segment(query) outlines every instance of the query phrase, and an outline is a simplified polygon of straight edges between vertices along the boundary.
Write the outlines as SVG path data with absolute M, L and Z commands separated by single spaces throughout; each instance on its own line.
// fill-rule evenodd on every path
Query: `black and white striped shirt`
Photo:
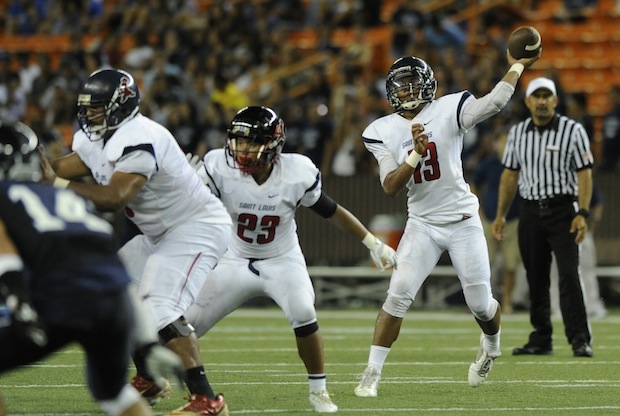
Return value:
M 576 172 L 584 169 L 591 168 L 593 164 L 593 158 L 590 148 L 588 135 L 581 124 L 565 116 L 557 114 L 547 126 L 535 126 L 531 117 L 517 124 L 510 129 L 502 162 L 506 168 L 513 170 L 519 170 L 519 191 L 522 198 L 529 200 L 539 200 L 561 195 L 578 195 L 578 188 Z

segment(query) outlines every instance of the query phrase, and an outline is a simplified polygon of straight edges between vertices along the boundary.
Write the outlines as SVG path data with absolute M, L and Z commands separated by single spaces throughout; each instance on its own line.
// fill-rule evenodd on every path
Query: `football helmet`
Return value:
M 92 140 L 97 140 L 105 137 L 107 133 L 117 129 L 137 114 L 139 110 L 140 95 L 138 87 L 132 76 L 123 70 L 111 69 L 103 69 L 92 73 L 84 85 L 79 95 L 77 104 L 78 108 L 77 118 L 82 131 Z
M 41 161 L 38 149 L 38 138 L 31 128 L 20 122 L 12 124 L 7 124 L 0 122 L 0 180 L 25 181 L 39 181 L 42 175 L 40 165 Z
M 434 73 L 429 65 L 423 60 L 419 58 L 410 56 L 400 58 L 393 63 L 389 70 L 386 81 L 386 87 L 387 97 L 390 104 L 396 111 L 407 110 L 413 110 L 423 103 L 429 103 L 434 99 L 437 87 L 437 82 L 434 77 Z M 403 95 L 408 93 L 408 99 Z
M 266 165 L 275 163 L 283 149 L 285 141 L 285 126 L 283 121 L 272 108 L 261 106 L 250 106 L 242 109 L 234 117 L 227 131 L 228 136 L 226 145 L 227 161 L 230 166 L 240 169 L 244 173 L 253 173 Z M 237 140 L 241 138 L 247 140 L 247 145 L 241 150 Z M 249 152 L 251 147 L 258 148 Z

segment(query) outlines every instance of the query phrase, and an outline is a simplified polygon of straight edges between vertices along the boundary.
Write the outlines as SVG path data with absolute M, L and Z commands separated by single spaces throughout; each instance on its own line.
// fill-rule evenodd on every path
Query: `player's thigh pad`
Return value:
M 199 221 L 195 221 L 183 225 L 172 230 L 160 241 L 155 246 L 155 252 L 150 256 L 145 265 L 139 290 L 139 294 L 146 300 L 153 314 L 158 330 L 169 324 L 186 312 L 196 299 L 208 276 L 226 250 L 230 235 L 230 226 L 225 224 L 210 224 Z
M 308 274 L 305 261 L 300 250 L 296 250 L 285 255 L 256 262 L 255 266 L 265 280 L 265 294 L 277 303 L 284 313 L 287 319 L 293 328 L 301 327 L 316 322 L 315 295 L 311 279 Z
M 403 235 L 397 248 L 398 264 L 397 268 L 393 270 L 388 289 L 388 293 L 398 298 L 409 298 L 414 300 L 421 286 L 429 275 L 437 263 L 443 251 L 443 249 L 431 235 L 433 227 L 416 220 L 409 219 Z
M 195 301 L 185 315 L 188 320 L 195 328 L 198 337 L 203 335 L 222 319 L 242 305 L 246 301 L 257 297 L 266 295 L 265 284 L 266 279 L 255 275 L 249 268 L 249 260 L 235 257 L 228 253 L 221 258 L 221 260 L 208 276 Z
M 479 319 L 486 321 L 493 318 L 496 308 L 495 302 L 492 296 L 490 282 L 491 274 L 486 240 L 479 217 L 473 217 L 467 220 L 452 225 L 448 249 L 450 257 L 455 268 L 462 286 L 465 299 L 468 306 L 474 315 Z M 488 317 L 491 312 L 492 316 Z

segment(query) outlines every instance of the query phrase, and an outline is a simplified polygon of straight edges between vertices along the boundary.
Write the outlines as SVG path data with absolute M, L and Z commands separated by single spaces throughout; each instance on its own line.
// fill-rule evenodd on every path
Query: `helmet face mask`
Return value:
M 139 110 L 140 93 L 132 75 L 122 70 L 107 69 L 94 72 L 84 85 L 78 97 L 78 111 L 77 118 L 82 130 L 91 140 L 98 140 L 110 135 L 114 131 L 136 115 Z
M 433 71 L 428 64 L 419 58 L 413 57 L 403 57 L 396 60 L 389 70 L 386 82 L 386 91 L 388 100 L 391 106 L 397 111 L 406 111 L 415 109 L 421 104 L 431 102 L 435 97 L 437 86 Z
M 23 181 L 38 182 L 41 178 L 41 161 L 38 149 L 39 142 L 35 133 L 25 124 L 18 122 L 14 124 L 4 124 L 0 121 L 0 180 Z
M 285 128 L 283 120 L 271 108 L 254 106 L 241 109 L 233 119 L 229 128 L 226 149 L 227 162 L 229 166 L 236 168 L 247 174 L 252 174 L 276 162 L 283 148 L 285 141 Z

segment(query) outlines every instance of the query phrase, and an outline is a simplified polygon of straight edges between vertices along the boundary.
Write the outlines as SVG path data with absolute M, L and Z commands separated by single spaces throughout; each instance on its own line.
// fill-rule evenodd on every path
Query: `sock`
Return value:
M 371 345 L 370 350 L 368 365 L 370 367 L 376 368 L 379 372 L 381 374 L 384 363 L 391 349 L 386 347 Z
M 309 391 L 312 392 L 326 390 L 326 375 L 324 374 L 308 374 Z
M 146 368 L 145 359 L 144 354 L 138 352 L 134 352 L 132 356 L 133 361 L 136 368 L 137 375 L 138 375 L 149 381 L 153 381 L 153 379 L 147 375 Z
M 494 356 L 500 354 L 500 341 L 501 327 L 497 333 L 492 335 L 484 334 L 483 347 L 486 352 L 490 355 Z
M 186 370 L 185 381 L 189 390 L 191 394 L 195 394 L 209 397 L 211 399 L 215 399 L 215 395 L 207 379 L 205 370 L 203 366 L 199 366 Z

